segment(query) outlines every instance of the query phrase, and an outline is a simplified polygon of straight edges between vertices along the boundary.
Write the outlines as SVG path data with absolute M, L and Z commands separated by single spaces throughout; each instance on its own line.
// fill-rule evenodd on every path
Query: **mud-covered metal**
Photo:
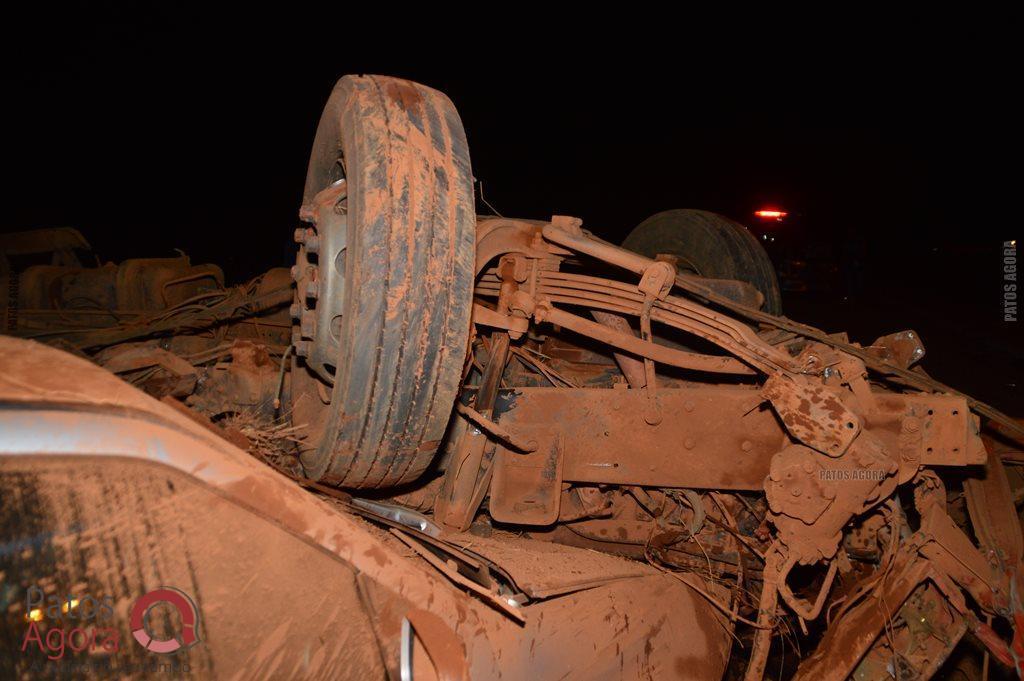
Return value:
M 398 78 L 362 76 L 341 79 L 326 107 L 311 156 L 294 270 L 275 269 L 243 286 L 226 287 L 214 266 L 192 266 L 185 258 L 141 260 L 92 268 L 77 257 L 85 241 L 70 231 L 21 236 L 10 242 L 8 330 L 66 348 L 80 358 L 27 342 L 0 340 L 0 426 L 0 524 L 15 543 L 25 540 L 24 498 L 43 500 L 40 527 L 57 537 L 4 574 L 50 569 L 64 558 L 74 570 L 55 573 L 127 597 L 167 573 L 194 590 L 201 610 L 252 612 L 226 584 L 244 572 L 246 604 L 275 579 L 281 593 L 262 600 L 277 614 L 295 594 L 326 585 L 323 597 L 357 613 L 350 623 L 321 602 L 310 622 L 290 611 L 255 625 L 251 636 L 210 628 L 210 654 L 194 657 L 203 672 L 234 664 L 250 675 L 400 675 L 426 664 L 441 678 L 764 678 L 862 679 L 925 677 L 982 656 L 1019 670 L 1024 654 L 1020 505 L 1024 495 L 1024 428 L 1006 415 L 927 376 L 920 367 L 925 345 L 914 331 L 899 331 L 863 345 L 762 310 L 774 283 L 759 276 L 715 281 L 695 275 L 684 253 L 646 257 L 597 238 L 572 216 L 530 221 L 473 215 L 468 151 L 455 107 L 439 92 Z M 173 563 L 126 508 L 148 517 L 174 505 L 175 547 L 198 551 L 218 539 L 210 522 L 198 528 L 180 502 L 182 495 L 227 521 L 225 545 L 252 563 L 240 566 L 220 546 L 207 558 Z M 98 499 L 111 489 L 118 521 L 108 528 L 83 509 L 83 494 Z M 95 550 L 128 542 L 149 542 L 133 555 L 93 567 Z M 24 254 L 51 257 L 41 270 L 17 267 Z M 134 571 L 128 586 L 112 584 L 111 567 Z M 273 535 L 271 550 L 254 557 L 251 542 Z M 47 488 L 68 490 L 78 470 L 82 489 L 48 497 Z M 262 642 L 254 656 L 240 652 L 255 638 Z M 292 648 L 314 638 L 320 642 L 299 655 Z M 156 404 L 125 382 L 166 401 Z
M 111 627 L 119 632 L 120 647 L 93 668 L 77 667 L 84 677 L 107 678 L 114 671 L 157 662 L 131 638 L 127 615 L 132 602 L 152 588 L 171 584 L 191 594 L 203 626 L 200 642 L 175 658 L 195 675 L 218 676 L 225 670 L 251 678 L 399 677 L 402 617 L 418 625 L 427 660 L 437 671 L 466 668 L 469 678 L 537 678 L 570 673 L 627 678 L 673 675 L 684 659 L 699 660 L 699 678 L 712 678 L 723 674 L 730 644 L 719 613 L 685 586 L 647 566 L 594 552 L 521 539 L 489 557 L 537 596 L 518 603 L 522 618 L 513 618 L 455 586 L 426 561 L 403 550 L 388 534 L 344 511 L 91 363 L 36 343 L 0 337 L 0 429 L 0 530 L 4 545 L 23 547 L 0 556 L 8 590 L 4 651 L 14 651 L 15 669 L 58 670 L 72 662 L 18 650 L 27 625 L 23 590 L 35 583 L 60 594 L 70 591 L 112 597 Z M 454 550 L 473 549 L 474 537 L 448 537 Z M 44 619 L 40 627 L 61 628 L 61 621 Z

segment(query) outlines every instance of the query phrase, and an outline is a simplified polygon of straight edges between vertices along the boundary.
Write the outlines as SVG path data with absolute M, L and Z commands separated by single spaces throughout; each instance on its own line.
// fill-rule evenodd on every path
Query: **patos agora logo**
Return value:
M 34 586 L 28 588 L 26 618 L 29 622 L 20 648 L 23 653 L 35 647 L 50 660 L 62 660 L 69 648 L 74 654 L 85 651 L 111 653 L 119 652 L 121 645 L 118 627 L 114 623 L 113 599 L 109 596 L 97 599 L 90 595 L 46 596 L 41 588 Z M 169 654 L 188 649 L 200 642 L 200 615 L 195 603 L 185 592 L 173 587 L 163 586 L 143 594 L 134 602 L 129 613 L 129 626 L 133 639 L 149 653 Z M 150 621 L 154 608 L 165 603 L 177 611 L 180 630 L 171 632 L 169 637 L 160 637 L 155 633 Z

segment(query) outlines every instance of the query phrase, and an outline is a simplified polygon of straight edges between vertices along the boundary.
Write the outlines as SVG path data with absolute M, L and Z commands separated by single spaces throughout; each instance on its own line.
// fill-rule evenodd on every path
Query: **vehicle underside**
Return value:
M 925 346 L 913 330 L 898 330 L 867 345 L 783 317 L 777 281 L 766 253 L 743 226 L 703 210 L 666 211 L 639 225 L 622 246 L 598 239 L 574 216 L 536 220 L 477 215 L 468 148 L 458 113 L 443 93 L 389 76 L 347 76 L 338 82 L 320 120 L 306 180 L 295 264 L 232 288 L 215 265 L 193 265 L 184 257 L 83 265 L 84 238 L 70 230 L 5 236 L 3 266 L 10 281 L 4 333 L 55 347 L 99 365 L 272 468 L 281 483 L 360 520 L 492 613 L 511 623 L 509 638 L 543 639 L 530 606 L 554 597 L 506 575 L 501 560 L 520 545 L 583 548 L 565 555 L 627 558 L 612 563 L 682 587 L 693 613 L 682 638 L 701 633 L 720 657 L 704 652 L 645 674 L 693 678 L 916 679 L 956 670 L 969 678 L 1018 674 L 1024 667 L 1024 607 L 1020 592 L 1024 542 L 1017 508 L 1024 495 L 1024 429 L 1020 422 L 929 377 L 921 366 Z M 424 642 L 439 678 L 456 678 L 474 668 L 472 648 L 460 632 L 463 671 L 445 676 L 437 642 Z M 561 617 L 609 605 L 581 584 Z M 508 675 L 557 679 L 565 670 L 549 661 L 547 667 L 513 668 Z M 564 665 L 584 667 L 585 652 L 566 650 Z M 15 364 L 21 345 L 5 351 L 4 364 Z M 266 495 L 258 502 L 272 517 L 275 501 Z

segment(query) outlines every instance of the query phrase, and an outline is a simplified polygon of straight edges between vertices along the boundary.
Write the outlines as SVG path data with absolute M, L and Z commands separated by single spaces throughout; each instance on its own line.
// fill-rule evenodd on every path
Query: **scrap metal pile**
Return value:
M 1016 505 L 1024 495 L 1022 427 L 1009 417 L 928 377 L 918 364 L 925 351 L 915 332 L 905 330 L 864 346 L 779 316 L 778 290 L 767 257 L 742 226 L 699 211 L 675 211 L 636 229 L 624 249 L 593 236 L 576 217 L 556 216 L 546 222 L 476 215 L 466 136 L 451 101 L 439 92 L 399 79 L 368 76 L 341 79 L 321 118 L 307 177 L 296 264 L 230 289 L 216 266 L 193 266 L 183 256 L 86 268 L 72 253 L 87 247 L 79 235 L 27 233 L 4 242 L 9 282 L 4 331 L 81 353 L 142 389 L 186 409 L 317 493 L 339 495 L 372 517 L 419 523 L 443 541 L 446 532 L 512 530 L 539 539 L 630 557 L 673 574 L 724 614 L 735 640 L 730 667 L 750 680 L 779 675 L 813 679 L 929 678 L 947 661 L 967 632 L 994 660 L 1020 672 L 1024 653 L 1024 609 L 1019 588 L 1024 547 Z M 11 263 L 34 254 L 51 262 L 20 268 Z

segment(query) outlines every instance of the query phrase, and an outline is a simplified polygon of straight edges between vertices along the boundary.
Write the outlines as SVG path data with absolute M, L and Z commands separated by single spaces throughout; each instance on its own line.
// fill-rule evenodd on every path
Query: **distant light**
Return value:
M 40 622 L 43 618 L 43 613 L 42 609 L 34 608 L 27 613 L 25 617 L 26 621 Z
M 772 219 L 780 221 L 789 214 L 785 211 L 774 209 L 763 209 L 755 211 L 754 215 L 763 219 Z

